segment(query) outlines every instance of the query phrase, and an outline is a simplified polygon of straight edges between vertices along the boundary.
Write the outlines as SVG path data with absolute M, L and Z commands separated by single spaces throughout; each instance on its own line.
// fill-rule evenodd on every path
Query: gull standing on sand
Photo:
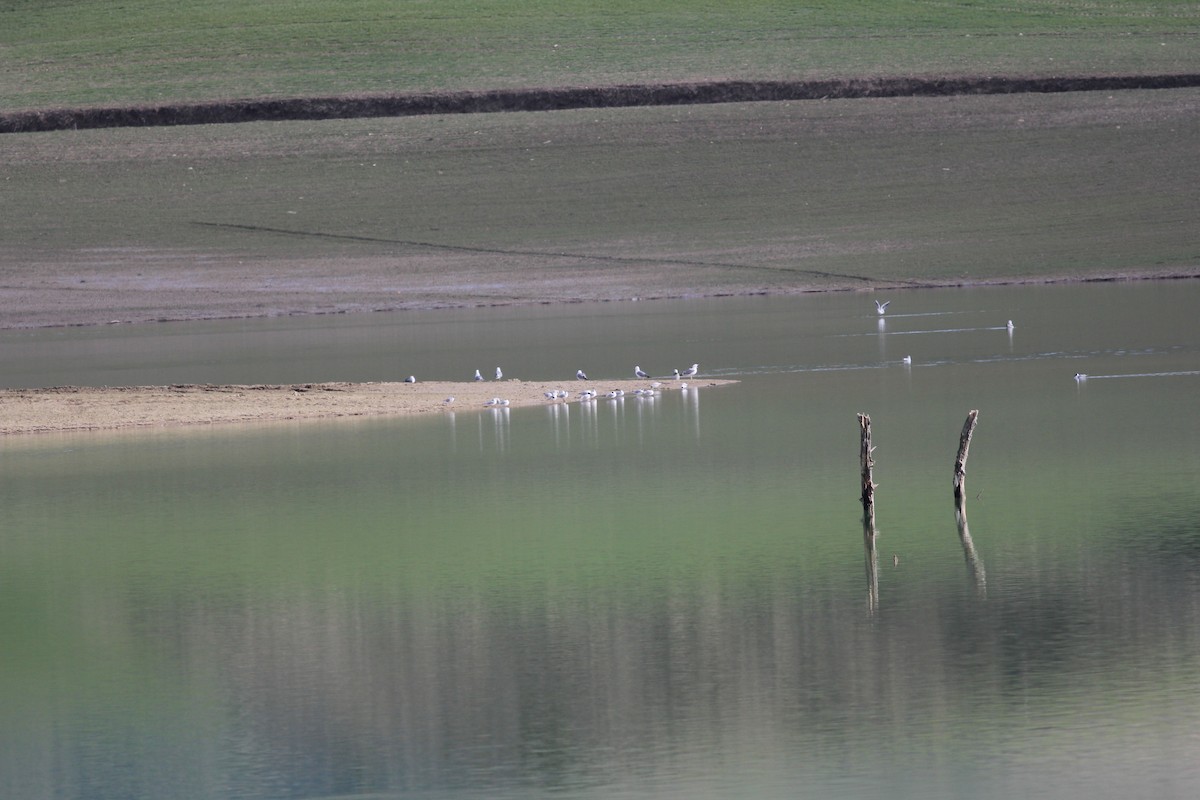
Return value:
M 406 383 L 415 383 L 416 381 L 415 376 L 411 375 L 404 379 L 405 384 Z
M 698 363 L 695 363 L 681 373 L 681 377 L 692 377 L 696 375 L 698 371 Z
M 881 303 L 880 301 L 876 300 L 875 303 L 877 309 L 877 313 L 881 315 L 885 314 L 885 310 L 891 301 L 886 301 Z
M 477 381 L 483 381 L 484 379 L 481 374 L 480 370 L 476 369 L 475 371 L 474 380 Z
M 503 373 L 500 367 L 496 367 L 495 374 L 495 379 L 500 381 L 503 377 Z
M 636 378 L 641 379 L 646 379 L 651 377 L 641 369 L 639 365 L 635 365 L 634 373 Z
M 583 380 L 585 381 L 589 379 L 582 369 L 578 369 L 575 377 L 579 380 Z

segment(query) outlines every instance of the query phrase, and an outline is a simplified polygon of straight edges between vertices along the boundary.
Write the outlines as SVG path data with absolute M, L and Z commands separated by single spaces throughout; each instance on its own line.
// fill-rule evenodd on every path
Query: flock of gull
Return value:
M 685 370 L 673 369 L 671 379 L 679 382 L 678 387 L 686 391 L 690 385 L 682 379 L 694 377 L 698 372 L 699 363 L 694 363 Z M 659 394 L 663 383 L 659 381 L 654 381 L 647 387 L 633 390 L 630 395 L 638 397 L 653 397 Z M 571 399 L 571 393 L 564 389 L 555 389 L 544 393 L 545 398 L 552 401 Z M 601 393 L 593 389 L 585 389 L 577 393 L 577 399 L 581 402 L 595 401 L 601 397 Z M 494 397 L 484 402 L 483 406 L 494 407 L 507 407 L 512 402 L 507 398 Z M 602 397 L 615 400 L 625 396 L 626 392 L 620 388 L 605 393 Z M 638 365 L 634 365 L 634 378 L 648 380 L 652 377 Z M 589 381 L 588 375 L 581 369 L 576 372 L 576 380 Z M 476 369 L 472 380 L 479 382 L 485 380 L 480 370 Z M 502 367 L 495 367 L 495 380 L 503 380 Z M 457 398 L 451 396 L 442 401 L 446 405 L 453 404 Z M 416 383 L 416 377 L 411 375 L 405 379 L 405 383 Z

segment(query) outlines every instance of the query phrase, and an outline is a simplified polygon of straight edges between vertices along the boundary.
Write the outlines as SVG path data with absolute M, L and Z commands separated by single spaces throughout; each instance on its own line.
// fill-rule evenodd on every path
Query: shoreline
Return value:
M 597 303 L 644 302 L 711 299 L 726 297 L 791 296 L 807 294 L 891 292 L 924 290 L 1154 281 L 1200 280 L 1200 265 L 1184 269 L 1071 275 L 1051 275 L 1033 278 L 1006 278 L 948 281 L 882 281 L 868 286 L 833 286 L 803 285 L 782 289 L 734 289 L 722 291 L 694 288 L 668 294 L 632 297 L 618 295 L 556 299 L 533 298 L 471 302 L 465 298 L 381 306 L 365 299 L 361 303 L 329 308 L 326 293 L 314 291 L 309 301 L 261 312 L 222 310 L 219 303 L 209 303 L 204 309 L 173 316 L 167 308 L 141 304 L 142 315 L 129 315 L 125 310 L 102 304 L 87 310 L 76 309 L 60 314 L 65 319 L 43 322 L 12 320 L 13 314 L 0 315 L 0 331 L 23 331 L 100 327 L 110 325 L 140 325 L 232 320 L 251 320 L 425 311 L 440 311 L 551 305 L 562 306 Z M 371 291 L 365 287 L 361 291 L 366 299 Z
M 492 408 L 497 411 L 512 408 L 579 402 L 578 395 L 586 386 L 602 393 L 594 402 L 645 402 L 631 392 L 649 387 L 650 380 L 525 381 L 515 380 L 468 382 L 364 383 L 340 382 L 275 385 L 182 385 L 126 387 L 58 387 L 0 390 L 0 437 L 32 434 L 158 428 L 260 422 L 399 416 L 488 410 L 487 401 L 495 396 L 508 400 L 510 405 Z M 700 378 L 687 382 L 690 390 L 731 385 L 739 381 Z M 681 382 L 663 379 L 659 393 L 681 392 Z M 543 393 L 562 388 L 570 393 L 568 400 L 549 400 Z M 613 401 L 603 396 L 612 390 L 625 391 L 626 397 Z

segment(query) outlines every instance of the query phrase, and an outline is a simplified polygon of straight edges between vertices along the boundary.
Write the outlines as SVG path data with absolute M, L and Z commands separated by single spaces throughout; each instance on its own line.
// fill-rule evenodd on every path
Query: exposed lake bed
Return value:
M 0 435 L 27 433 L 122 429 L 187 425 L 422 414 L 473 409 L 517 407 L 579 401 L 580 387 L 593 384 L 576 382 L 533 382 L 511 380 L 482 382 L 312 383 L 281 385 L 185 385 L 121 387 L 56 387 L 41 389 L 0 389 Z M 595 385 L 604 388 L 588 401 L 652 399 L 664 391 L 681 390 L 681 383 L 668 380 L 652 390 L 648 380 L 597 381 Z M 734 381 L 691 380 L 682 382 L 682 391 L 725 385 Z M 547 392 L 562 392 L 562 397 L 547 398 Z

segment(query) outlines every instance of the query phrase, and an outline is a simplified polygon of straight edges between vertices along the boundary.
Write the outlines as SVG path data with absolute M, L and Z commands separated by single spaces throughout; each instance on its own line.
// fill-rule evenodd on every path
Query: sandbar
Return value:
M 643 399 L 632 394 L 635 390 L 648 388 L 649 382 L 636 380 L 554 382 L 505 380 L 474 382 L 336 382 L 275 385 L 219 385 L 201 384 L 125 387 L 64 387 L 0 390 L 0 435 L 198 425 L 396 415 L 436 414 L 451 411 L 486 411 L 488 401 L 496 397 L 508 401 L 508 408 L 579 401 L 579 392 L 590 387 L 601 395 L 595 402 L 607 402 L 606 393 L 621 390 L 631 402 Z M 689 390 L 734 384 L 736 380 L 694 379 L 688 383 Z M 658 392 L 667 393 L 682 391 L 681 382 L 664 380 Z M 544 393 L 555 390 L 569 391 L 569 400 L 549 400 Z

